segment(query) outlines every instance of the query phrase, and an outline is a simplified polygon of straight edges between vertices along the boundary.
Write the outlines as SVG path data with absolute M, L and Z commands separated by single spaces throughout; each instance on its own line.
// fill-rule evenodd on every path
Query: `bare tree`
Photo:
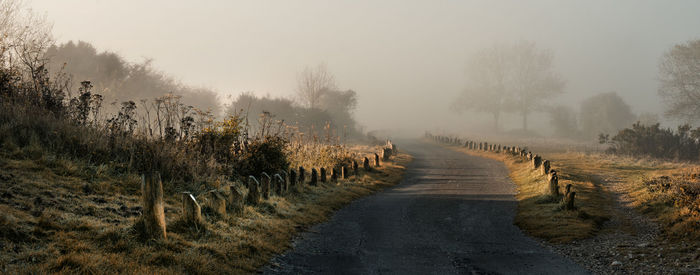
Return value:
M 55 42 L 51 34 L 52 26 L 46 19 L 45 16 L 39 16 L 28 9 L 24 12 L 25 5 L 23 1 L 19 0 L 0 0 L 0 61 L 2 61 L 4 66 L 15 67 L 34 80 L 35 89 L 37 89 L 38 83 L 45 72 L 48 59 L 45 54 L 47 49 Z
M 552 54 L 547 51 L 537 49 L 534 43 L 523 42 L 518 44 L 496 46 L 479 51 L 470 60 L 467 67 L 468 87 L 457 99 L 452 105 L 453 109 L 459 111 L 471 109 L 476 111 L 490 113 L 494 118 L 494 128 L 498 129 L 500 115 L 505 111 L 519 113 L 523 119 L 523 129 L 527 131 L 527 117 L 532 112 L 546 99 L 561 92 L 565 84 L 557 74 L 552 71 Z
M 660 86 L 658 92 L 667 105 L 666 116 L 682 119 L 689 121 L 696 121 L 700 120 L 700 39 L 673 46 L 663 57 L 659 65 Z
M 452 104 L 451 109 L 458 112 L 469 110 L 488 113 L 493 116 L 493 124 L 494 130 L 498 131 L 500 116 L 504 109 L 507 97 L 508 65 L 503 49 L 498 47 L 492 47 L 480 51 L 473 55 L 468 62 L 467 67 L 468 88 L 466 88 Z
M 538 49 L 534 43 L 528 42 L 522 42 L 512 46 L 509 52 L 511 75 L 510 89 L 514 97 L 514 109 L 520 113 L 523 121 L 523 130 L 527 130 L 527 121 L 528 115 L 534 111 L 545 100 L 562 92 L 564 87 L 564 81 L 552 69 L 553 54 L 550 51 Z
M 324 91 L 327 90 L 332 90 L 336 88 L 334 76 L 329 72 L 325 64 L 321 63 L 314 68 L 307 67 L 298 75 L 297 84 L 297 94 L 302 104 L 309 108 L 317 108 Z

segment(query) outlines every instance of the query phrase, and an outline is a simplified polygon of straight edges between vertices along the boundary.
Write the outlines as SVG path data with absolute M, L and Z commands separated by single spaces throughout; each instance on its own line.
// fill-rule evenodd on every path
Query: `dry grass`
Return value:
M 553 198 L 548 195 L 547 190 L 548 183 L 546 177 L 538 170 L 532 169 L 531 163 L 518 157 L 497 153 L 473 150 L 468 150 L 462 147 L 452 147 L 456 150 L 470 154 L 503 161 L 510 171 L 510 176 L 517 187 L 518 210 L 515 220 L 516 225 L 531 235 L 551 242 L 564 243 L 593 236 L 600 228 L 603 222 L 608 219 L 605 209 L 610 202 L 600 185 L 591 175 L 563 167 L 556 160 L 552 164 L 552 168 L 558 171 L 560 194 L 567 184 L 572 184 L 572 190 L 576 192 L 576 210 L 563 210 L 560 206 L 560 198 Z
M 140 273 L 158 274 L 189 273 L 205 274 L 254 273 L 273 256 L 287 249 L 293 236 L 312 225 L 326 220 L 331 213 L 355 199 L 399 182 L 411 156 L 402 153 L 373 172 L 335 184 L 321 184 L 317 187 L 303 186 L 299 191 L 283 197 L 274 196 L 255 207 L 246 206 L 242 215 L 227 217 L 207 216 L 204 227 L 194 228 L 179 222 L 180 210 L 179 197 L 175 194 L 167 195 L 165 208 L 168 227 L 168 239 L 163 241 L 141 241 L 134 226 L 140 213 L 139 198 L 140 181 L 137 175 L 129 174 L 118 176 L 105 166 L 95 166 L 47 155 L 39 148 L 18 148 L 9 144 L 0 149 L 0 241 L 0 272 L 13 274 L 22 273 Z M 369 154 L 368 150 L 379 151 L 374 147 L 352 148 L 358 155 Z
M 467 150 L 460 147 L 452 147 L 460 151 L 503 161 L 509 169 L 511 178 L 517 184 L 519 205 L 516 222 L 523 230 L 534 236 L 554 242 L 566 242 L 592 236 L 598 232 L 602 223 L 610 216 L 612 204 L 617 200 L 625 206 L 636 209 L 661 225 L 666 239 L 674 241 L 696 241 L 700 239 L 700 165 L 690 163 L 665 161 L 655 159 L 626 157 L 597 153 L 566 152 L 566 150 L 555 150 L 542 157 L 552 162 L 552 168 L 558 171 L 560 189 L 570 183 L 577 194 L 576 200 L 578 211 L 560 211 L 555 203 L 547 203 L 545 178 L 530 168 L 530 163 L 519 158 L 497 153 Z M 617 229 L 633 231 L 633 228 L 615 228 Z

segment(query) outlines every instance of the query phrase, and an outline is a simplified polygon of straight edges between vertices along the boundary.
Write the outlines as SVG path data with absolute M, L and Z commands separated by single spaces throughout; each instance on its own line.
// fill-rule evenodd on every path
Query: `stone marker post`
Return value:
M 142 186 L 143 220 L 145 228 L 145 233 L 148 238 L 159 239 L 165 239 L 167 238 L 163 199 L 163 192 L 161 179 L 159 173 L 153 172 L 154 173 L 142 174 Z
M 201 207 L 193 195 L 189 192 L 181 192 L 182 202 L 182 207 L 183 219 L 188 223 L 197 225 L 202 223 Z

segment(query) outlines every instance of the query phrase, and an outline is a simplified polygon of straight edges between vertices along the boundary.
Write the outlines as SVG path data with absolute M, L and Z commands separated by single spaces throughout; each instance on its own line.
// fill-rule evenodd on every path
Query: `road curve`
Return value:
M 400 184 L 370 196 L 355 201 L 337 212 L 328 222 L 314 226 L 296 240 L 290 250 L 272 260 L 272 264 L 262 268 L 265 274 L 335 273 L 340 274 L 382 274 L 387 273 L 408 274 L 587 274 L 586 270 L 567 259 L 553 253 L 522 233 L 513 223 L 517 203 L 514 198 L 515 188 L 508 176 L 507 168 L 500 162 L 453 151 L 436 145 L 414 141 L 402 141 L 400 149 L 411 154 L 414 158 Z

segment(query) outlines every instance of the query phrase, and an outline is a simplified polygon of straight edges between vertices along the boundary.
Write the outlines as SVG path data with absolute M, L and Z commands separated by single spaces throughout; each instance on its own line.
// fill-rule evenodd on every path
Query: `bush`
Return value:
M 289 162 L 284 150 L 288 142 L 284 138 L 277 136 L 266 136 L 266 137 L 252 140 L 247 146 L 247 150 L 239 155 L 233 168 L 236 175 L 244 177 L 250 175 L 258 176 L 265 172 L 269 173 L 279 171 L 286 171 L 289 167 Z
M 657 158 L 684 160 L 697 160 L 700 155 L 700 147 L 698 143 L 698 138 L 700 138 L 700 128 L 694 130 L 688 125 L 679 126 L 677 133 L 670 129 L 662 129 L 658 123 L 650 126 L 645 126 L 638 122 L 631 127 L 620 131 L 609 141 L 607 135 L 600 134 L 600 143 L 610 143 L 611 145 L 606 152 L 632 156 L 647 156 Z

